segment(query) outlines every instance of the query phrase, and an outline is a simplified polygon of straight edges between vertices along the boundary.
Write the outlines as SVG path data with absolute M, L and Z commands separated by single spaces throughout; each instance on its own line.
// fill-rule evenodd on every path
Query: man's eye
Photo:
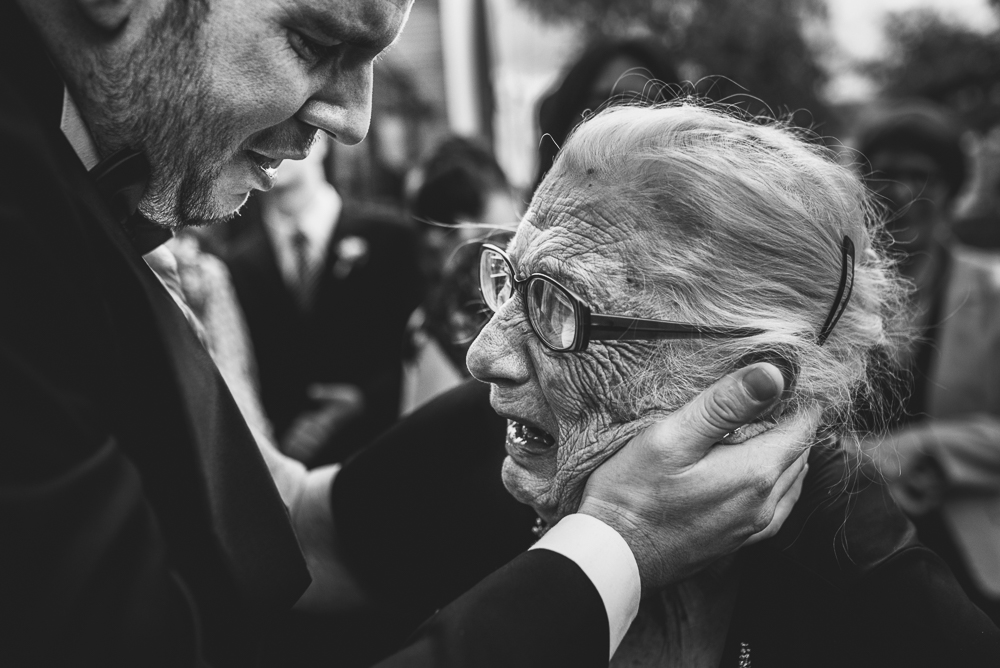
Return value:
M 293 30 L 289 30 L 289 42 L 298 55 L 304 60 L 311 63 L 316 63 L 328 56 L 332 55 L 337 48 L 344 43 L 340 40 L 331 39 L 323 43 L 311 38 Z

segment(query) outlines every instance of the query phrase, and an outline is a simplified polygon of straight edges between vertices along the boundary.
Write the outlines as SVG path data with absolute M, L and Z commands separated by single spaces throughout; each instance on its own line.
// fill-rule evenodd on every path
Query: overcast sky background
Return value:
M 534 160 L 537 142 L 535 120 L 537 101 L 557 80 L 576 51 L 579 39 L 572 29 L 542 23 L 523 8 L 518 0 L 488 0 L 494 27 L 495 77 L 498 110 L 496 150 L 501 163 L 514 183 L 526 186 L 534 176 Z M 826 0 L 829 12 L 828 40 L 832 40 L 835 52 L 828 64 L 831 80 L 825 92 L 830 101 L 836 103 L 864 102 L 875 96 L 870 83 L 851 71 L 850 61 L 876 58 L 886 49 L 882 29 L 884 16 L 889 12 L 925 7 L 933 8 L 961 23 L 986 31 L 997 27 L 997 16 L 985 0 Z
M 956 21 L 984 31 L 997 27 L 997 15 L 985 0 L 828 0 L 830 27 L 835 42 L 846 58 L 869 59 L 879 56 L 885 49 L 882 28 L 884 16 L 889 12 L 929 7 Z M 847 101 L 862 100 L 870 97 L 872 91 L 867 83 L 843 68 L 835 67 L 832 72 L 834 78 L 827 93 L 835 101 Z
M 882 17 L 888 12 L 930 7 L 961 22 L 987 30 L 996 26 L 996 15 L 985 0 L 828 0 L 831 27 L 837 40 L 845 50 L 862 57 L 876 56 L 884 46 L 881 33 Z

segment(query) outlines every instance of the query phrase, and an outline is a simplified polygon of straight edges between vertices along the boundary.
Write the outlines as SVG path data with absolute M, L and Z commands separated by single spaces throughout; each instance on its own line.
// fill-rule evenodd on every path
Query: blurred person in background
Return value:
M 952 233 L 952 206 L 966 179 L 967 167 L 960 140 L 961 126 L 946 111 L 927 102 L 912 101 L 871 109 L 862 119 L 857 135 L 857 148 L 870 163 L 869 183 L 881 196 L 890 213 L 886 229 L 892 239 L 901 272 L 914 286 L 909 313 L 910 325 L 920 338 L 895 361 L 904 370 L 895 386 L 885 388 L 887 403 L 902 397 L 902 410 L 884 426 L 886 434 L 870 438 L 862 445 L 889 484 L 896 502 L 915 520 L 922 540 L 944 556 L 969 594 L 995 621 L 1000 622 L 1000 357 L 1000 256 L 957 243 Z
M 680 80 L 673 60 L 665 47 L 655 40 L 649 38 L 598 42 L 589 46 L 569 69 L 559 84 L 539 103 L 538 118 L 540 136 L 535 189 L 552 165 L 558 151 L 572 129 L 584 119 L 586 113 L 598 111 L 608 100 L 665 99 L 672 97 L 666 87 Z
M 417 259 L 414 233 L 401 221 L 388 215 L 349 207 L 326 178 L 323 163 L 328 151 L 328 140 L 322 139 L 305 160 L 284 162 L 278 170 L 274 188 L 259 195 L 258 218 L 251 209 L 246 229 L 225 255 L 248 326 L 259 369 L 262 402 L 283 452 L 311 465 L 341 461 L 395 421 L 399 411 L 403 335 L 407 318 L 420 300 L 421 283 L 415 280 Z
M 1000 249 L 1000 124 L 996 124 L 982 137 L 968 144 L 972 148 L 975 167 L 968 189 L 968 196 L 963 199 L 955 226 L 955 236 L 967 245 L 996 250 Z
M 501 230 L 512 227 L 521 214 L 510 184 L 492 152 L 480 141 L 455 135 L 442 141 L 422 164 L 415 168 L 408 177 L 408 210 L 417 227 L 420 239 L 421 268 L 427 283 L 426 298 L 413 314 L 408 325 L 410 348 L 404 374 L 402 413 L 408 413 L 431 398 L 470 377 L 465 362 L 468 347 L 486 320 L 478 285 L 479 246 L 484 239 L 505 240 L 509 235 Z

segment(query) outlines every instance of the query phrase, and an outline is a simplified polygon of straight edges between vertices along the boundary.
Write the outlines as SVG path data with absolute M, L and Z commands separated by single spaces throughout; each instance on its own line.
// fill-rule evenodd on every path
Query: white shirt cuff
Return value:
M 641 590 L 641 586 L 637 564 L 633 554 L 625 541 L 615 530 L 596 518 L 583 514 L 573 514 L 565 517 L 548 531 L 531 549 L 546 549 L 559 553 L 573 561 L 580 567 L 596 587 L 604 603 L 609 623 L 609 660 L 614 654 L 638 612 Z

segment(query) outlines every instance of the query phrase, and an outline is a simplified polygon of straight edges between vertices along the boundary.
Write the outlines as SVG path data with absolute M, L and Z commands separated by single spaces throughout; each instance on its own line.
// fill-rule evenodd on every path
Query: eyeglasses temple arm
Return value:
M 591 313 L 590 318 L 590 336 L 591 340 L 606 339 L 629 340 L 669 339 L 734 338 L 741 338 L 762 334 L 763 330 L 752 328 L 702 326 L 684 323 Z

